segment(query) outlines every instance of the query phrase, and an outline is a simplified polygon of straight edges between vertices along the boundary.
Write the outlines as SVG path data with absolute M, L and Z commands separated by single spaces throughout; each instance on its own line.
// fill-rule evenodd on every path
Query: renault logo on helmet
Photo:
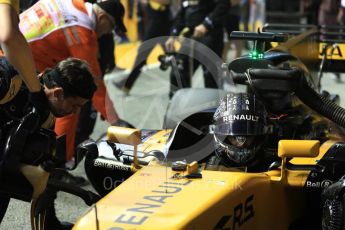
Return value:
M 223 116 L 223 122 L 229 122 L 241 120 L 251 121 L 258 122 L 259 118 L 259 116 L 253 115 L 245 115 L 241 114 L 243 115 L 233 115 Z

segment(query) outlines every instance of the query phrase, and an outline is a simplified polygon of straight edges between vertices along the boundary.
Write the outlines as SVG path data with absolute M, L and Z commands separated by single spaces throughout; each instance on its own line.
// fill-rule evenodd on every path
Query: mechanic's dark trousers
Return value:
M 156 45 L 158 43 L 156 43 L 152 40 L 150 40 L 141 44 L 138 50 L 138 54 L 135 61 L 134 67 L 128 77 L 125 84 L 125 88 L 129 89 L 130 90 L 141 73 L 141 70 L 144 65 L 146 65 L 146 62 L 148 57 Z M 164 44 L 166 40 L 165 38 L 160 44 L 165 51 L 165 46 Z
M 179 68 L 179 77 L 176 73 L 176 70 L 172 70 L 170 76 L 170 91 L 169 96 L 171 97 L 178 90 L 182 88 L 186 88 L 191 87 L 191 78 L 195 71 L 201 63 L 203 70 L 204 78 L 204 82 L 205 88 L 217 88 L 221 87 L 220 82 L 222 60 L 221 59 L 223 47 L 224 46 L 223 39 L 223 32 L 222 32 L 213 35 L 209 34 L 207 35 L 199 41 L 191 39 L 187 39 L 183 41 L 182 45 L 176 56 L 177 62 L 182 61 L 182 68 Z
M 160 44 L 165 52 L 165 43 L 169 34 L 171 22 L 170 21 L 170 13 L 169 9 L 164 11 L 160 11 L 154 10 L 148 5 L 146 8 L 146 12 L 148 16 L 148 20 L 146 26 L 144 41 L 140 46 L 138 50 L 138 54 L 135 61 L 134 67 L 129 75 L 125 84 L 125 88 L 130 90 L 141 72 L 141 68 L 146 64 L 146 61 L 149 55 L 156 45 Z
M 137 6 L 137 25 L 138 37 L 140 41 L 143 41 L 145 37 L 145 24 L 147 19 L 147 15 L 145 14 L 145 10 L 142 4 L 140 3 L 138 3 Z
M 99 49 L 100 55 L 99 62 L 102 73 L 102 75 L 111 71 L 116 65 L 115 61 L 114 50 L 115 46 L 113 38 L 113 34 L 106 34 L 104 35 L 98 39 Z

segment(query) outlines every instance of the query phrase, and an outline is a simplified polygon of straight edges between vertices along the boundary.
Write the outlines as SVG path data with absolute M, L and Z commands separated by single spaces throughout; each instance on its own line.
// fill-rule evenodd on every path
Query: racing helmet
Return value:
M 220 100 L 220 104 L 213 117 L 215 123 L 211 127 L 215 142 L 216 153 L 221 159 L 225 166 L 233 165 L 234 163 L 240 166 L 245 166 L 254 159 L 257 153 L 260 149 L 268 130 L 267 119 L 267 112 L 262 102 L 259 101 L 254 95 L 245 93 L 230 93 Z

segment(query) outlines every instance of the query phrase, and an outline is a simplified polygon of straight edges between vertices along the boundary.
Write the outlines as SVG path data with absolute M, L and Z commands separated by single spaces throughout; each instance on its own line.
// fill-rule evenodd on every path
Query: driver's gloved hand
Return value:
M 36 113 L 39 115 L 39 125 L 42 125 L 48 118 L 50 114 L 50 107 L 48 99 L 43 89 L 42 89 L 38 92 L 32 92 L 30 93 L 30 97 L 29 99 L 35 108 Z

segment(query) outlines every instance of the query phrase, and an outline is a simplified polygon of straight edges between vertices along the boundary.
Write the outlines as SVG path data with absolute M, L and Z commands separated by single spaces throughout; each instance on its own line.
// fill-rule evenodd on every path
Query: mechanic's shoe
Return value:
M 331 75 L 331 78 L 337 83 L 343 83 L 341 76 L 339 73 L 335 73 Z
M 51 225 L 50 224 L 45 227 L 45 229 L 52 230 L 70 230 L 72 229 L 74 225 L 72 223 L 66 222 L 58 222 L 57 224 Z
M 64 183 L 72 185 L 82 187 L 80 186 L 85 186 L 89 184 L 87 180 L 84 177 L 78 176 L 73 175 L 67 171 L 63 170 L 58 172 L 55 178 L 60 181 Z
M 344 83 L 340 75 L 338 77 L 337 75 L 335 82 L 338 83 Z
M 129 96 L 130 89 L 124 86 L 124 87 L 121 88 L 121 90 L 124 94 L 125 96 Z
M 69 222 L 61 222 L 60 229 L 63 230 L 69 230 L 73 228 L 74 224 L 73 224 Z
M 121 72 L 127 70 L 124 68 L 120 68 L 122 67 L 115 66 L 112 70 L 112 72 Z
M 55 208 L 53 203 L 47 205 L 50 206 L 47 208 L 46 213 L 44 224 L 44 229 L 51 230 L 71 230 L 74 225 L 72 223 L 66 222 L 60 222 L 56 215 L 56 213 Z
M 127 79 L 126 78 L 119 81 L 115 82 L 113 82 L 113 84 L 116 88 L 121 89 L 124 87 L 125 87 L 125 86 Z

